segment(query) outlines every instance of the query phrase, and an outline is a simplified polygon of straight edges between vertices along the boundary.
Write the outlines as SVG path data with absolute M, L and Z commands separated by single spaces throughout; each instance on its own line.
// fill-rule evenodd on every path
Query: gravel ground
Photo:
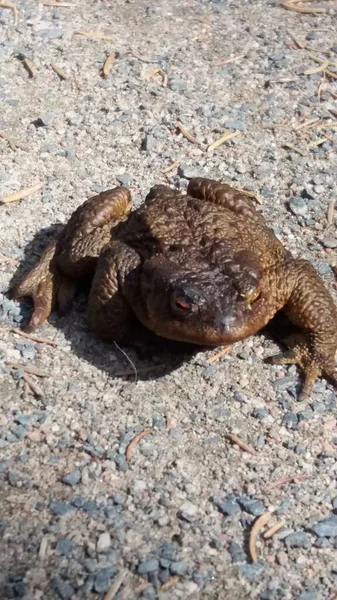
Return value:
M 262 360 L 279 349 L 271 337 L 263 333 L 234 346 L 230 353 L 210 364 L 211 351 L 188 356 L 169 347 L 127 353 L 138 369 L 138 382 L 123 350 L 94 340 L 87 328 L 84 295 L 79 297 L 70 316 L 52 318 L 37 334 L 58 343 L 54 347 L 2 330 L 0 341 L 0 535 L 0 597 L 35 599 L 114 598 L 118 600 L 188 599 L 331 600 L 337 591 L 337 483 L 336 479 L 337 415 L 334 390 L 324 381 L 318 381 L 307 404 L 297 402 L 298 370 L 267 365 Z M 42 190 L 22 200 L 0 206 L 0 325 L 19 327 L 30 307 L 9 301 L 7 291 L 13 276 L 27 270 L 58 227 L 85 198 L 120 182 L 130 187 L 138 206 L 151 186 L 163 180 L 183 190 L 190 176 L 202 174 L 260 193 L 262 213 L 293 253 L 311 260 L 335 296 L 334 264 L 337 241 L 333 214 L 328 225 L 328 209 L 335 197 L 337 133 L 335 128 L 318 126 L 335 120 L 337 113 L 337 46 L 335 2 L 319 3 L 326 13 L 301 14 L 283 9 L 274 0 L 157 0 L 73 1 L 57 8 L 30 0 L 16 0 L 20 20 L 14 27 L 12 11 L 0 8 L 0 153 L 0 198 L 40 182 Z M 258 562 L 252 563 L 247 546 L 253 522 L 268 509 L 275 511 L 267 527 L 283 520 L 283 527 L 269 539 L 258 540 Z M 138 443 L 131 457 L 125 452 L 132 438 L 149 427 L 153 430 Z M 215 150 L 206 149 L 226 132 L 241 133 Z M 45 371 L 45 378 L 6 365 L 10 362 Z M 256 451 L 247 453 L 227 438 L 232 432 Z M 103 60 L 115 52 L 110 75 L 102 77 Z M 199 142 L 191 144 L 176 126 L 178 120 Z M 27 388 L 27 374 L 38 387 L 33 395 Z M 159 66 L 168 76 L 166 87 L 162 72 L 152 72 Z M 180 160 L 167 174 L 162 171 Z M 315 119 L 312 126 L 297 127 Z

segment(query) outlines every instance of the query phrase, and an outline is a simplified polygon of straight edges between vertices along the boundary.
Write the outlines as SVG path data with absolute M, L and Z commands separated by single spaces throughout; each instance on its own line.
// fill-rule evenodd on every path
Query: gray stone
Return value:
M 227 516 L 231 516 L 241 511 L 240 507 L 237 501 L 233 499 L 223 499 L 219 496 L 213 496 L 212 501 L 213 499 L 213 503 L 217 506 L 221 513 Z
M 289 429 L 295 429 L 298 425 L 298 417 L 296 413 L 292 412 L 289 412 L 284 415 L 282 422 L 283 425 Z
M 28 433 L 26 428 L 24 426 L 20 425 L 15 425 L 15 424 L 11 426 L 11 432 L 20 440 L 24 439 Z
M 65 538 L 58 540 L 56 546 L 56 550 L 62 555 L 67 556 L 71 556 L 71 555 L 73 551 L 73 545 L 71 541 Z
M 186 521 L 190 522 L 194 521 L 197 515 L 198 508 L 197 510 L 197 508 L 194 504 L 187 500 L 180 507 L 179 516 Z
M 76 485 L 80 482 L 81 478 L 81 472 L 77 469 L 67 474 L 61 478 L 61 481 L 66 484 L 70 486 L 72 486 Z
M 262 514 L 265 510 L 264 503 L 260 500 L 252 498 L 242 496 L 238 496 L 237 500 L 242 509 L 254 516 L 258 516 Z
M 24 426 L 27 426 L 34 423 L 37 423 L 39 419 L 38 420 L 38 416 L 35 412 L 30 414 L 18 414 L 15 416 L 15 420 L 19 423 Z
M 38 36 L 44 39 L 58 39 L 63 37 L 65 32 L 61 29 L 42 29 L 37 32 Z
M 291 211 L 294 215 L 301 216 L 303 216 L 307 214 L 308 208 L 306 203 L 304 199 L 300 197 L 294 197 L 289 200 L 289 207 Z
M 310 528 L 312 532 L 319 536 L 328 538 L 337 536 L 337 516 L 332 516 L 324 519 L 315 524 Z
M 7 475 L 9 484 L 13 487 L 15 487 L 20 483 L 23 481 L 23 475 L 19 472 L 10 470 Z
M 75 151 L 71 149 L 67 149 L 65 152 L 65 156 L 68 160 L 72 161 L 75 160 L 76 156 Z
M 61 516 L 73 511 L 75 509 L 72 505 L 62 501 L 52 501 L 49 506 L 50 510 L 55 514 Z
M 178 575 L 183 576 L 186 572 L 188 570 L 188 566 L 185 562 L 181 561 L 175 561 L 177 562 L 173 562 L 170 566 L 170 570 L 173 576 L 174 575 Z
M 231 556 L 232 560 L 234 563 L 241 562 L 246 562 L 247 558 L 247 556 L 241 545 L 234 541 L 233 540 L 230 544 L 228 549 Z
M 98 553 L 102 553 L 106 552 L 109 548 L 111 544 L 111 540 L 110 535 L 108 532 L 103 532 L 99 537 L 97 542 L 97 546 L 96 548 Z
M 141 562 L 137 570 L 140 575 L 144 575 L 157 572 L 159 569 L 159 560 L 155 558 L 151 558 Z
M 293 387 L 296 383 L 296 378 L 292 376 L 286 376 L 275 380 L 273 383 L 274 388 L 278 391 L 282 391 L 287 390 Z
M 112 578 L 116 575 L 117 571 L 117 567 L 104 567 L 98 571 L 95 575 L 94 584 L 94 590 L 98 593 L 103 593 L 108 591 L 110 587 Z
M 264 569 L 264 565 L 258 562 L 254 564 L 246 564 L 239 567 L 239 571 L 242 576 L 249 581 L 253 581 L 259 577 L 262 573 Z
M 259 420 L 263 421 L 264 420 L 267 418 L 268 418 L 269 414 L 268 410 L 263 408 L 259 408 L 254 410 L 253 416 Z
M 312 591 L 302 591 L 297 597 L 296 595 L 296 600 L 320 600 L 320 599 L 316 592 Z
M 331 265 L 328 263 L 322 262 L 317 264 L 317 270 L 319 274 L 323 276 L 326 275 L 330 275 L 332 272 Z
M 143 139 L 141 146 L 141 149 L 146 151 L 148 152 L 152 152 L 156 150 L 157 148 L 158 143 L 155 137 L 150 134 Z
M 0 463 L 0 473 L 3 473 L 8 469 L 10 462 L 9 460 L 1 460 Z
M 152 417 L 152 426 L 155 428 L 160 429 L 164 429 L 166 426 L 166 421 L 165 417 L 157 413 L 154 413 Z
M 308 548 L 310 545 L 310 540 L 308 536 L 305 532 L 297 531 L 299 532 L 294 532 L 288 535 L 285 539 L 285 543 L 287 547 L 292 548 Z
M 173 91 L 186 91 L 188 86 L 186 80 L 176 77 L 169 80 L 169 88 Z
M 62 600 L 67 600 L 71 598 L 71 597 L 75 592 L 74 588 L 68 583 L 60 578 L 61 577 L 57 576 L 52 580 L 51 584 L 52 588 Z
M 333 248 L 331 249 L 337 248 L 337 239 L 333 238 L 330 238 L 323 240 L 323 243 L 324 247 L 329 248 Z
M 240 131 L 244 131 L 246 128 L 246 126 L 244 122 L 240 120 L 225 120 L 224 123 L 224 127 L 228 129 L 232 129 Z
M 177 438 L 181 437 L 184 432 L 182 428 L 176 427 L 174 427 L 169 430 L 169 435 L 172 437 Z
M 129 187 L 132 183 L 132 176 L 128 173 L 122 173 L 124 174 L 117 175 L 116 179 L 121 185 L 125 187 Z
M 198 168 L 196 167 L 184 164 L 180 164 L 178 168 L 178 174 L 188 180 L 193 178 L 202 176 L 202 174 Z

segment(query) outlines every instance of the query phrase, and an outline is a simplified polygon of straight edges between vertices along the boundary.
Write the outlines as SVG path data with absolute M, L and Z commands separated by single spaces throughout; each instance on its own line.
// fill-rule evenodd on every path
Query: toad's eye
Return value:
M 197 308 L 195 301 L 196 300 L 192 295 L 187 293 L 183 291 L 176 291 L 171 298 L 171 305 L 174 311 L 179 314 L 189 314 L 190 312 L 194 312 Z
M 184 298 L 178 296 L 178 297 L 175 298 L 175 303 L 176 307 L 183 310 L 187 310 L 191 308 L 191 301 L 188 301 Z

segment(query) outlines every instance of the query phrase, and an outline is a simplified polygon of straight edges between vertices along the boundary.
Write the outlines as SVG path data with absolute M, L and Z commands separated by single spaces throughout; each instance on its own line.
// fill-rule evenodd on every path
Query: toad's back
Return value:
M 230 192 L 234 207 L 225 206 L 189 195 L 183 196 L 164 186 L 156 186 L 141 207 L 131 214 L 128 221 L 123 225 L 119 237 L 138 252 L 145 259 L 156 254 L 171 255 L 176 258 L 180 253 L 189 263 L 191 256 L 194 260 L 198 255 L 212 263 L 220 260 L 221 255 L 229 256 L 239 252 L 254 253 L 254 257 L 258 256 L 263 269 L 285 259 L 290 254 L 267 226 L 261 214 L 256 211 L 250 200 L 243 198 L 242 194 L 238 194 L 236 203 L 232 188 Z

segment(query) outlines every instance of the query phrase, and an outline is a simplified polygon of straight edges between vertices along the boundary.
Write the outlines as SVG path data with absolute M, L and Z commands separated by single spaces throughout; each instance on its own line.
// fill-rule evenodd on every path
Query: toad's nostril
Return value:
M 232 315 L 221 315 L 219 322 L 220 328 L 221 331 L 228 333 L 232 331 L 234 325 L 236 320 L 234 316 Z

